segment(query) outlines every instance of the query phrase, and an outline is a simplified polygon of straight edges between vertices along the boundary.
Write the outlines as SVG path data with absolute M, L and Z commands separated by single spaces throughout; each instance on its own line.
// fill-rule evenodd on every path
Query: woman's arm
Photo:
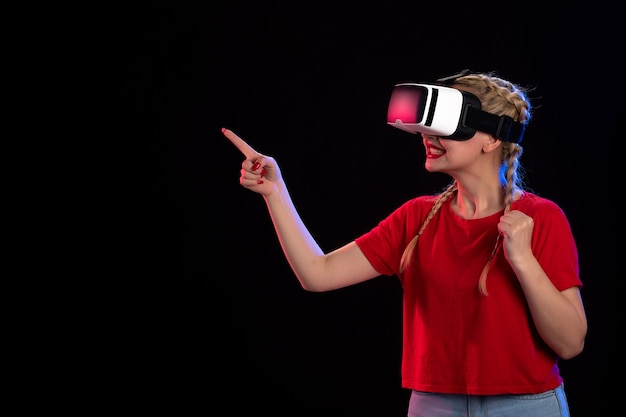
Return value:
M 563 359 L 569 359 L 581 353 L 584 347 L 587 330 L 587 321 L 579 287 L 573 287 L 560 291 L 556 288 L 545 272 L 532 252 L 530 243 L 534 224 L 533 219 L 520 211 L 513 210 L 503 216 L 499 225 L 499 229 L 504 238 L 504 246 L 506 258 L 516 274 L 526 298 L 535 325 L 544 341 Z
M 353 241 L 327 254 L 325 254 L 307 229 L 294 205 L 277 163 L 274 159 L 257 152 L 231 130 L 223 129 L 224 134 L 247 158 L 242 164 L 240 183 L 244 187 L 262 195 L 265 201 L 281 246 L 288 262 L 304 289 L 311 291 L 327 291 L 362 282 L 380 275 L 371 265 L 358 246 Z

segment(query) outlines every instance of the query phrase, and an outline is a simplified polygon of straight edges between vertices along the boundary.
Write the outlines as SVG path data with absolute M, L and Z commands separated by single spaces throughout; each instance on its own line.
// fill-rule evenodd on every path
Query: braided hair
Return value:
M 530 121 L 532 109 L 527 94 L 528 90 L 503 79 L 492 72 L 490 73 L 462 73 L 450 83 L 452 87 L 463 87 L 471 91 L 480 99 L 482 110 L 492 114 L 509 116 L 518 122 L 526 124 Z M 515 191 L 525 189 L 524 180 L 524 170 L 519 161 L 523 151 L 522 146 L 518 143 L 503 141 L 501 148 L 502 163 L 500 169 L 502 192 L 504 197 L 505 213 L 510 211 Z M 458 189 L 455 179 L 437 197 L 429 213 L 417 233 L 404 250 L 400 263 L 400 272 L 404 271 L 411 261 L 414 250 L 423 231 L 445 202 L 456 195 Z M 490 266 L 501 245 L 501 235 L 499 234 L 479 278 L 478 289 L 481 294 L 488 295 L 486 284 L 487 277 Z

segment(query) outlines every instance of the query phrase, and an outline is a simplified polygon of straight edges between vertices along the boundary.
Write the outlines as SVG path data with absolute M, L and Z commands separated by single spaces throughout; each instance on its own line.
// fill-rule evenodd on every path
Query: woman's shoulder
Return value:
M 512 209 L 521 211 L 531 215 L 541 212 L 552 213 L 562 215 L 563 211 L 557 203 L 545 197 L 543 197 L 533 192 L 525 191 L 518 199 L 513 202 Z

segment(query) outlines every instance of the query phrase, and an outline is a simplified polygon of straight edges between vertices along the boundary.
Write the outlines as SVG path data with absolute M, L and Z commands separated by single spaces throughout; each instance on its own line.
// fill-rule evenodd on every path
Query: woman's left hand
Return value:
M 528 256 L 533 256 L 531 246 L 531 239 L 534 226 L 534 222 L 532 218 L 520 211 L 516 210 L 511 210 L 503 215 L 500 219 L 498 226 L 499 233 L 503 236 L 503 244 L 505 251 L 505 256 L 509 263 L 513 264 L 524 259 Z

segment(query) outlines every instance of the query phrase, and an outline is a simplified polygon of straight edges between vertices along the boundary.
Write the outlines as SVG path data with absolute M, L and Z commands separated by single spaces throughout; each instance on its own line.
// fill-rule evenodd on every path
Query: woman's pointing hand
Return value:
M 239 150 L 246 157 L 242 164 L 242 168 L 240 172 L 240 183 L 243 187 L 266 196 L 272 193 L 275 189 L 276 182 L 282 181 L 280 170 L 275 160 L 271 157 L 261 154 L 255 150 L 236 134 L 229 129 L 223 128 L 222 132 Z

